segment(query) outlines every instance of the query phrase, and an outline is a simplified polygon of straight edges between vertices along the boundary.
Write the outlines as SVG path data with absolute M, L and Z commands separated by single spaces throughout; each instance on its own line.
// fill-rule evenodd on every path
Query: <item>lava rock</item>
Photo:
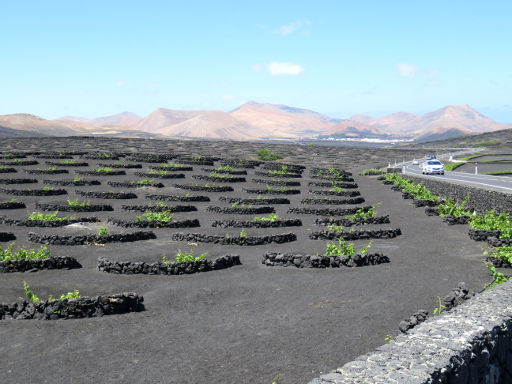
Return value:
M 80 263 L 75 258 L 64 256 L 51 256 L 47 258 L 33 260 L 29 259 L 13 260 L 0 261 L 0 273 L 23 272 L 30 271 L 32 272 L 45 269 L 73 269 L 82 267 Z
M 265 220 L 257 221 L 239 220 L 233 219 L 235 220 L 217 220 L 212 223 L 212 227 L 231 228 L 274 228 L 281 227 L 302 226 L 302 221 L 299 219 L 273 220 L 275 221 Z
M 192 202 L 209 202 L 210 198 L 207 196 L 191 196 L 169 195 L 165 195 L 149 194 L 145 196 L 146 198 L 152 200 L 169 201 Z
M 278 243 L 278 244 L 296 241 L 297 238 L 295 234 L 291 233 L 263 236 L 249 236 L 245 237 L 237 236 L 230 237 L 211 235 L 207 235 L 196 233 L 183 234 L 183 233 L 172 233 L 171 239 L 174 241 L 181 241 L 196 242 L 211 243 L 223 245 L 232 245 L 251 246 L 268 244 L 273 243 Z
M 220 213 L 229 214 L 259 214 L 274 213 L 275 211 L 274 207 L 265 206 L 261 207 L 226 207 L 210 206 L 206 208 L 208 212 Z
M 334 240 L 340 238 L 347 240 L 376 239 L 389 239 L 394 238 L 401 235 L 401 231 L 400 227 L 395 229 L 387 229 L 365 230 L 354 231 L 344 232 L 339 232 L 327 230 L 322 231 L 314 232 L 309 235 L 309 238 L 313 240 Z
M 152 274 L 175 275 L 191 274 L 196 273 L 224 269 L 237 265 L 241 265 L 240 256 L 230 254 L 219 257 L 213 260 L 204 259 L 184 262 L 179 262 L 171 261 L 168 263 L 159 262 L 155 263 L 135 262 L 119 262 L 113 261 L 103 258 L 98 258 L 98 270 L 106 273 L 123 274 Z
M 28 233 L 28 239 L 33 242 L 37 243 L 59 245 L 66 245 L 71 246 L 89 244 L 96 244 L 94 243 L 102 244 L 114 242 L 132 242 L 145 240 L 156 239 L 156 235 L 150 231 L 137 231 L 137 232 L 121 234 L 108 234 L 103 236 L 94 234 L 88 235 L 80 235 L 76 236 L 68 235 L 44 235 L 31 232 Z

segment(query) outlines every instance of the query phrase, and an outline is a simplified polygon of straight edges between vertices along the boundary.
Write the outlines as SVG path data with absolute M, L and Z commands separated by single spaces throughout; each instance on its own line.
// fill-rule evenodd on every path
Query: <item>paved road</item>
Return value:
M 413 165 L 411 161 L 405 163 L 405 173 L 428 178 L 434 178 L 453 182 L 465 184 L 484 189 L 488 189 L 506 193 L 512 193 L 512 177 L 500 176 L 495 176 L 479 174 L 472 174 L 452 171 L 450 172 L 445 172 L 445 175 L 422 175 L 421 170 L 421 164 L 426 159 L 419 159 L 419 165 Z

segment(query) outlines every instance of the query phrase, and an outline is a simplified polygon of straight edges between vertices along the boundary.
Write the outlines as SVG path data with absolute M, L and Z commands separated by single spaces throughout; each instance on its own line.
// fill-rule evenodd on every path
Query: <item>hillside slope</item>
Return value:
M 254 140 L 259 137 L 253 135 L 254 127 L 239 121 L 234 118 L 227 113 L 222 111 L 210 111 L 204 112 L 182 122 L 157 129 L 153 131 L 167 136 L 182 137 L 200 138 L 217 139 L 244 140 Z

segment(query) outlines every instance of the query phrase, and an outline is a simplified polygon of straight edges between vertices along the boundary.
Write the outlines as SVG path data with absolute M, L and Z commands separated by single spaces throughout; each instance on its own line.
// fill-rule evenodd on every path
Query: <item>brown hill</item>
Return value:
M 127 137 L 162 137 L 161 135 L 138 131 L 120 126 L 94 126 L 82 122 L 66 120 L 47 120 L 37 116 L 29 114 L 13 114 L 9 115 L 0 115 L 0 127 L 3 127 L 2 136 L 8 137 L 32 135 L 59 136 L 95 135 Z
M 253 127 L 243 122 L 237 120 L 224 111 L 206 111 L 183 121 L 153 130 L 153 131 L 167 136 L 216 139 L 245 140 L 254 140 L 259 137 L 253 134 Z
M 74 122 L 78 123 L 87 124 L 92 124 L 92 123 L 94 119 L 86 118 L 87 117 L 72 116 L 68 115 L 54 120 L 57 121 Z
M 144 118 L 136 125 L 136 129 L 143 131 L 150 132 L 158 131 L 163 128 L 178 124 L 206 112 L 207 111 L 187 111 L 166 109 L 162 108 L 159 108 Z
M 368 124 L 379 128 L 393 135 L 407 136 L 416 138 L 421 137 L 428 137 L 432 139 L 437 135 L 441 137 L 446 137 L 445 133 L 449 131 L 451 135 L 464 134 L 472 134 L 503 129 L 507 126 L 506 125 L 497 123 L 493 120 L 481 114 L 468 105 L 461 106 L 449 106 L 421 115 L 417 115 L 406 112 L 400 112 L 387 115 L 369 122 Z
M 0 138 L 15 137 L 37 137 L 44 136 L 46 135 L 37 132 L 15 129 L 8 128 L 2 127 L 0 124 Z
M 66 116 L 56 120 L 59 121 L 63 121 L 67 122 L 71 121 L 94 126 L 113 126 L 128 127 L 128 128 L 136 126 L 143 118 L 131 112 L 122 112 L 114 115 L 96 118 L 92 119 L 82 117 L 70 116 Z
M 129 112 L 124 112 L 109 116 L 97 118 L 93 119 L 92 125 L 99 126 L 113 126 L 130 127 L 134 127 L 143 119 L 136 114 Z
M 388 133 L 381 129 L 371 125 L 360 122 L 349 121 L 345 121 L 339 123 L 325 131 L 324 135 L 338 136 L 355 138 L 356 137 L 387 137 Z
M 399 112 L 390 114 L 374 120 L 374 121 L 367 123 L 373 125 L 391 134 L 398 135 L 414 135 L 414 131 L 416 130 L 419 123 L 420 116 L 411 113 L 405 112 Z
M 480 133 L 502 129 L 507 125 L 498 123 L 475 110 L 468 105 L 464 105 L 462 106 L 448 106 L 421 116 L 421 123 L 418 132 L 423 134 L 431 131 L 434 129 L 439 129 L 443 128 L 447 129 L 451 129 L 455 128 L 470 133 Z
M 18 130 L 38 132 L 38 133 L 51 136 L 61 136 L 82 135 L 86 130 L 81 128 L 75 127 L 60 121 L 48 120 L 30 114 L 18 113 L 20 114 L 0 115 L 0 125 L 6 128 Z
M 368 124 L 375 120 L 375 118 L 369 115 L 365 114 L 357 114 L 352 116 L 347 120 L 351 121 L 363 123 Z
M 310 137 L 321 134 L 343 120 L 332 118 L 313 111 L 281 105 L 248 102 L 231 112 L 231 116 L 245 123 L 254 127 L 260 138 L 286 138 L 295 139 L 301 137 Z

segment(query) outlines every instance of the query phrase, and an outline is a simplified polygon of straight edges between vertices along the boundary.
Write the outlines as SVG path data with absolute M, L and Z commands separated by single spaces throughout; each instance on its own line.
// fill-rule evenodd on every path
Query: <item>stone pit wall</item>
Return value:
M 448 312 L 432 318 L 410 330 L 407 334 L 398 336 L 395 341 L 390 342 L 378 348 L 373 352 L 363 355 L 332 372 L 312 380 L 309 384 L 327 384 L 342 383 L 346 384 L 375 383 L 406 383 L 411 384 L 444 383 L 454 384 L 485 383 L 495 384 L 512 383 L 512 280 L 479 294 Z

